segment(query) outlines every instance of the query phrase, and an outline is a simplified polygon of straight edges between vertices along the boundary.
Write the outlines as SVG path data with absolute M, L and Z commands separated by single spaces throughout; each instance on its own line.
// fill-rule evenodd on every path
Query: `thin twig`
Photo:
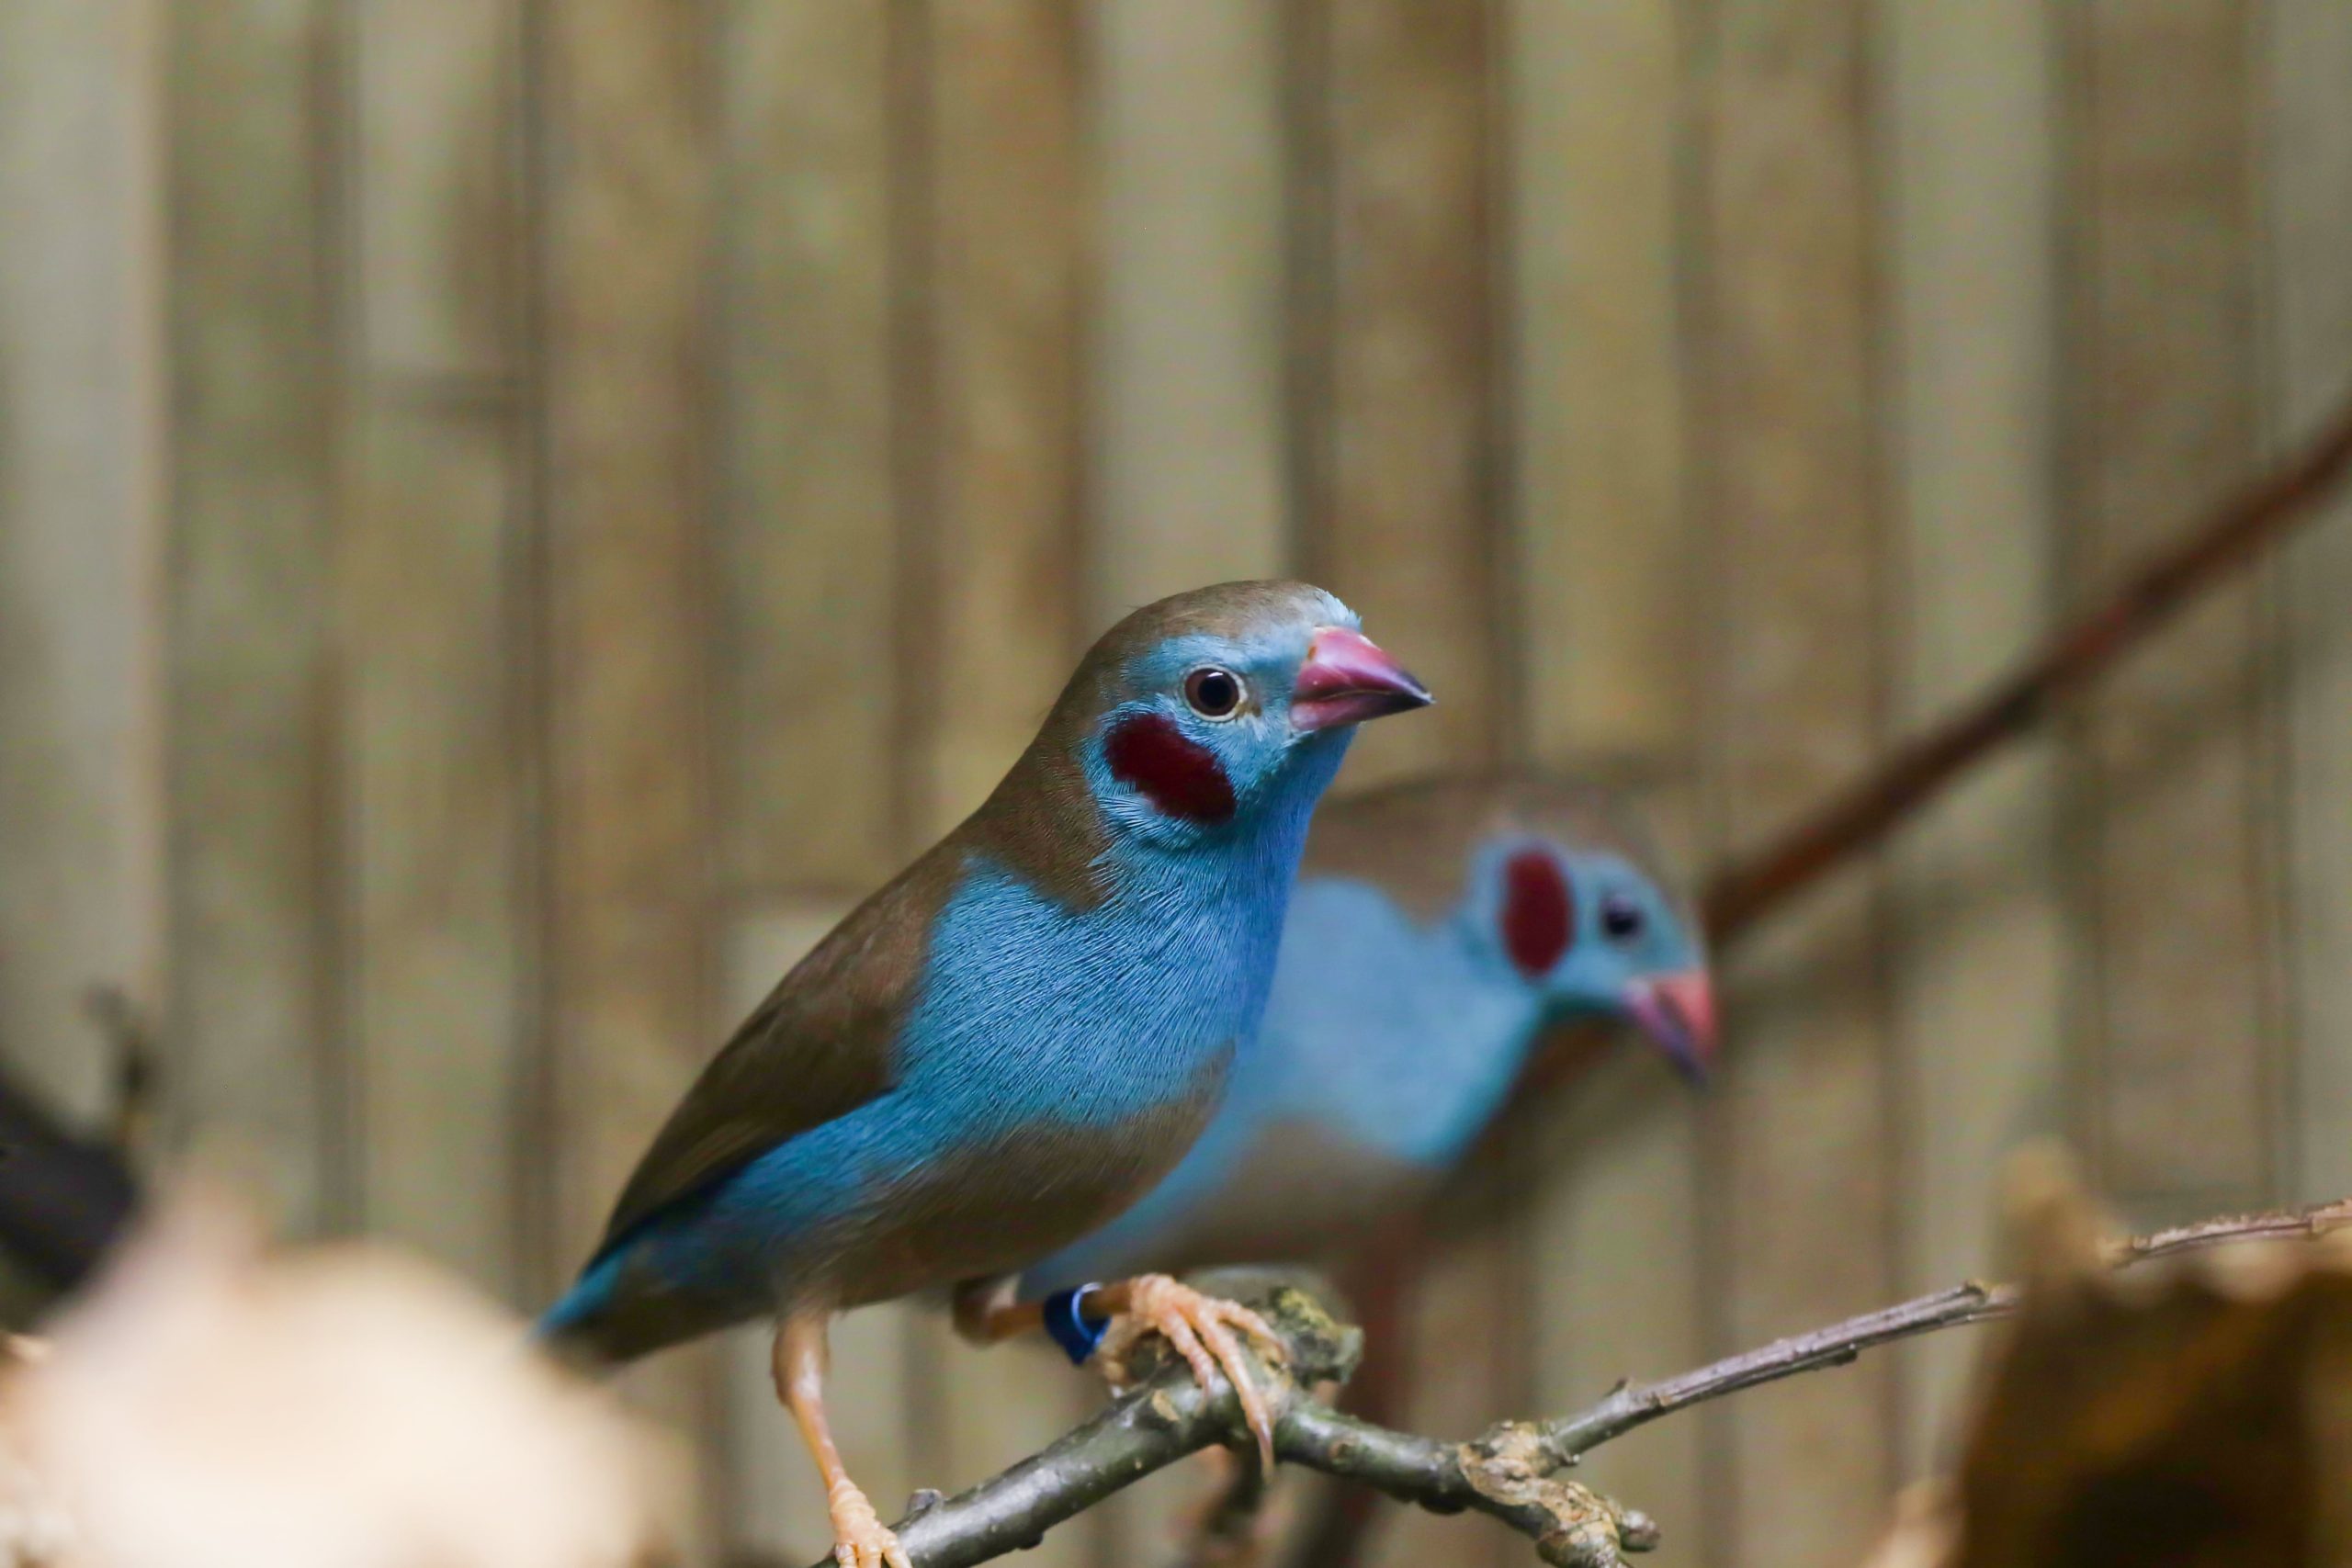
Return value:
M 2014 1310 L 2015 1287 L 1969 1282 L 1801 1335 L 1791 1337 L 1677 1376 L 1647 1384 L 1622 1384 L 1588 1410 L 1542 1423 L 1538 1431 L 1544 1449 L 1556 1464 L 1570 1464 L 1589 1450 L 1662 1416 L 1717 1397 L 1797 1374 L 1853 1362 L 1864 1349 L 1939 1329 L 1991 1320 Z
M 1661 1416 L 1717 1397 L 1799 1373 L 1851 1362 L 1865 1349 L 1939 1329 L 1990 1321 L 2015 1311 L 2017 1287 L 1968 1282 L 1781 1340 L 1672 1378 L 1644 1385 L 1622 1385 L 1587 1411 L 1542 1423 L 1538 1430 L 1545 1450 L 1561 1464 L 1573 1463 L 1582 1453 Z M 2111 1265 L 2121 1267 L 2226 1244 L 2263 1240 L 2312 1239 L 2352 1224 L 2352 1198 L 2301 1209 L 2222 1217 L 2116 1241 L 2107 1252 Z

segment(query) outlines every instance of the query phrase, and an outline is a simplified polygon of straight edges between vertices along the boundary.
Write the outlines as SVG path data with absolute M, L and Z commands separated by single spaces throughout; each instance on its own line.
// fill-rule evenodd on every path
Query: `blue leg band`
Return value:
M 1106 1334 L 1111 1321 L 1106 1317 L 1091 1317 L 1084 1310 L 1085 1300 L 1101 1286 L 1091 1283 L 1050 1294 L 1042 1304 L 1045 1329 L 1075 1366 L 1081 1366 L 1090 1359 Z

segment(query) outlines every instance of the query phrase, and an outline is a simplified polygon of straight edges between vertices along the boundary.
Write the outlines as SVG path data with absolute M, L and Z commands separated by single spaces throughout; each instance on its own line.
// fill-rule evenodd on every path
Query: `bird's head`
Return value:
M 1288 807 L 1303 811 L 1329 783 L 1355 724 L 1429 705 L 1427 689 L 1362 633 L 1356 614 L 1323 590 L 1296 582 L 1236 582 L 1185 592 L 1136 611 L 1104 635 L 1089 655 L 1071 690 L 1086 705 L 1078 748 L 1088 783 L 1113 829 L 1159 846 L 1182 847 Z
M 1350 798 L 1320 812 L 1306 858 L 1307 875 L 1375 889 L 1416 927 L 1460 945 L 1480 990 L 1521 993 L 1534 1003 L 1534 1032 L 1513 1044 L 1538 1049 L 1553 1026 L 1594 1018 L 1631 1022 L 1693 1079 L 1703 1075 L 1716 1046 L 1713 992 L 1700 926 L 1641 822 L 1618 792 L 1584 780 L 1510 770 L 1400 782 Z M 1293 936 L 1285 939 L 1284 961 L 1331 962 Z
M 1538 990 L 1553 1018 L 1611 1017 L 1632 1023 L 1691 1079 L 1703 1078 L 1715 1050 L 1715 1008 L 1703 947 L 1686 908 L 1637 858 L 1615 846 L 1532 831 L 1507 832 L 1482 847 L 1475 877 L 1497 952 L 1525 983 Z

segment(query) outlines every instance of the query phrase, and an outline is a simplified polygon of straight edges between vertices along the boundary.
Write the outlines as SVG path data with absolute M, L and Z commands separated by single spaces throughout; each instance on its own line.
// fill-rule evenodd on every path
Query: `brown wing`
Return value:
M 944 844 L 857 908 L 779 983 L 707 1066 L 669 1118 L 627 1184 L 608 1222 L 600 1253 L 650 1215 L 800 1133 L 846 1114 L 883 1094 L 891 1085 L 893 1044 L 922 968 L 933 922 L 953 881 L 962 855 Z

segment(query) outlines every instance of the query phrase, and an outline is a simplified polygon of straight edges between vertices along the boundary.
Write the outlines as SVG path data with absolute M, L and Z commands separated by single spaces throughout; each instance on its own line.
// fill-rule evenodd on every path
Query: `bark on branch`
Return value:
M 1464 1442 L 1398 1432 L 1333 1410 L 1313 1395 L 1317 1385 L 1345 1382 L 1361 1358 L 1361 1333 L 1333 1321 L 1305 1291 L 1280 1285 L 1260 1302 L 1288 1349 L 1288 1367 L 1272 1378 L 1278 1457 L 1439 1513 L 1486 1512 L 1530 1539 L 1543 1561 L 1558 1568 L 1620 1568 L 1623 1554 L 1655 1547 L 1659 1530 L 1645 1515 L 1557 1475 L 1592 1450 L 1655 1419 L 1747 1388 L 1856 1359 L 1864 1350 L 1934 1330 L 1994 1320 L 2016 1310 L 2017 1287 L 1971 1281 L 1749 1350 L 1672 1378 L 1619 1387 L 1589 1408 L 1552 1419 L 1504 1422 Z M 1215 1443 L 1246 1455 L 1253 1444 L 1229 1389 L 1204 1395 L 1182 1361 L 1170 1361 L 1097 1416 L 1039 1453 L 950 1500 L 924 1493 L 897 1528 L 916 1568 L 965 1568 L 1037 1543 L 1046 1531 L 1147 1475 Z M 2352 1198 L 2305 1209 L 2223 1217 L 2114 1242 L 2109 1257 L 2119 1267 L 2233 1242 L 2313 1238 L 2352 1225 Z

